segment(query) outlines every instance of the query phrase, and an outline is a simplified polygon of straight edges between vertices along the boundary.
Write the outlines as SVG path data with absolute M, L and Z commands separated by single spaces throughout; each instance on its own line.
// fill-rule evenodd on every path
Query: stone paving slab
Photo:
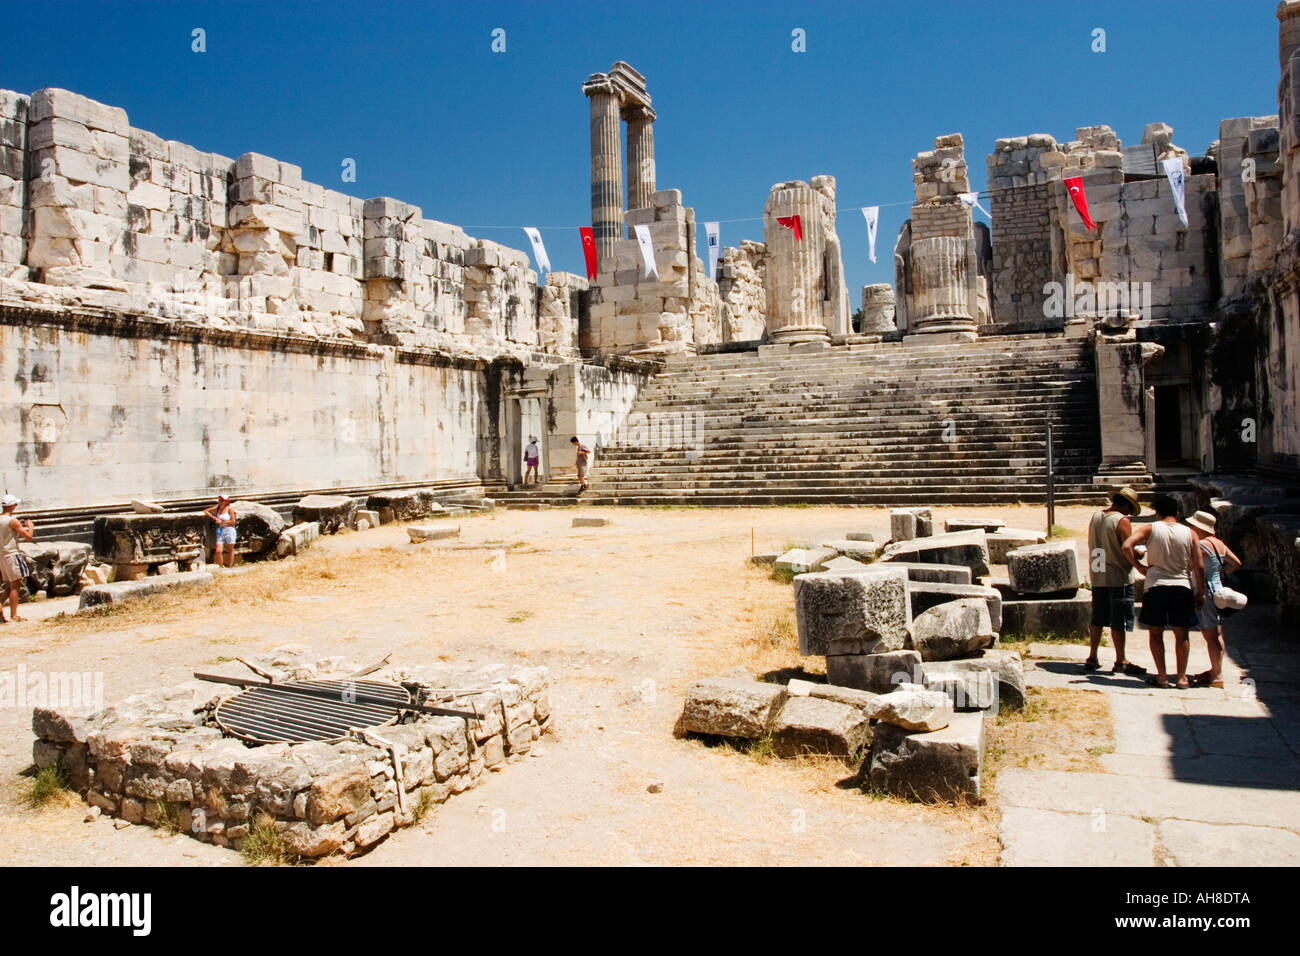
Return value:
M 1294 866 L 1300 863 L 1300 835 L 1270 827 L 1252 826 L 1225 826 L 1178 820 L 1161 821 L 1158 830 L 1161 844 L 1170 862 L 1180 866 Z
M 1185 757 L 1123 753 L 1101 755 L 1098 759 L 1108 772 L 1130 776 L 1218 783 L 1247 787 L 1300 790 L 1300 764 L 1293 759 L 1273 760 L 1216 754 Z
M 1044 808 L 1078 808 L 1080 812 L 1091 812 L 1099 807 L 1107 813 L 1154 819 L 1172 818 L 1222 824 L 1264 825 L 1300 831 L 1300 800 L 1293 790 L 1246 788 L 1229 785 L 1174 780 L 1154 781 L 1148 778 L 1105 773 L 1034 770 L 1014 768 L 1000 771 L 997 780 L 998 801 L 1003 807 Z
M 1100 867 L 1125 866 L 1150 866 L 1154 864 L 1156 826 L 1137 818 L 1113 814 L 1073 813 L 1038 808 L 1006 807 L 1002 813 L 1000 836 L 1003 846 L 1002 862 L 1007 866 L 1077 866 Z

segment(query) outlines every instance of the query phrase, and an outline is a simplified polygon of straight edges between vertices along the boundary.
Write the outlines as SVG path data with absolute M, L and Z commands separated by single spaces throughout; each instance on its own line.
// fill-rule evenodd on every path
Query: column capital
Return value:
M 657 117 L 657 115 L 652 107 L 647 104 L 624 105 L 621 110 L 621 117 L 624 121 L 629 123 L 640 122 L 653 122 Z
M 609 95 L 618 95 L 618 90 L 615 84 L 607 74 L 592 74 L 582 87 L 583 94 L 588 97 L 604 94 Z

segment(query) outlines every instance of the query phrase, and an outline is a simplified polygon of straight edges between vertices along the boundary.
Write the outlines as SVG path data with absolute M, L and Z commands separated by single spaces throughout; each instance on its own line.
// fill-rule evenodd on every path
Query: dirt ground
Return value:
M 347 866 L 419 864 L 996 864 L 999 852 L 995 777 L 997 766 L 1087 767 L 1088 749 L 1107 740 L 1107 716 L 1099 694 L 1038 690 L 1028 717 L 1005 717 L 990 731 L 989 804 L 980 808 L 932 808 L 863 795 L 843 765 L 830 760 L 779 761 L 671 736 L 687 684 L 705 675 L 734 672 L 785 677 L 823 671 L 822 660 L 797 655 L 791 587 L 748 565 L 749 555 L 864 530 L 888 539 L 888 511 L 862 508 L 628 509 L 592 508 L 504 512 L 462 519 L 460 540 L 412 545 L 399 525 L 324 539 L 307 555 L 226 576 L 210 591 L 158 597 L 95 617 L 59 617 L 76 599 L 31 605 L 30 622 L 0 627 L 0 670 L 103 671 L 105 702 L 160 684 L 179 682 L 204 665 L 293 642 L 367 662 L 391 652 L 395 661 L 447 660 L 548 666 L 556 730 L 530 757 L 511 764 Z M 239 854 L 138 826 L 119 829 L 109 819 L 84 824 L 85 806 L 73 798 L 34 811 L 23 804 L 31 755 L 30 708 L 0 707 L 0 862 L 15 864 L 240 865 Z M 936 522 L 955 515 L 995 515 L 1014 527 L 1043 527 L 1042 507 L 936 508 Z M 1058 508 L 1057 523 L 1080 533 L 1091 508 Z M 571 528 L 577 514 L 611 518 L 609 528 Z M 493 570 L 493 557 L 505 550 L 505 570 Z

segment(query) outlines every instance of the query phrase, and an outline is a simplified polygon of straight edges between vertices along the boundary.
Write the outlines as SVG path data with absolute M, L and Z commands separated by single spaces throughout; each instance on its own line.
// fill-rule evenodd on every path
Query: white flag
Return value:
M 980 205 L 977 192 L 959 193 L 959 198 L 962 203 L 968 207 L 978 208 L 987 216 L 991 219 L 991 214 Z
M 875 246 L 876 242 L 878 218 L 878 206 L 869 206 L 861 209 L 866 221 L 869 244 L 869 257 L 871 262 L 876 263 Z
M 1181 159 L 1176 157 L 1163 160 L 1162 164 L 1170 185 L 1179 218 L 1184 227 L 1188 225 L 1188 219 L 1185 204 L 1185 190 L 1184 167 Z
M 653 245 L 648 225 L 639 224 L 634 227 L 645 267 L 644 278 L 648 278 L 652 276 L 657 279 L 659 278 L 655 261 Z
M 709 268 L 709 278 L 716 280 L 717 265 L 720 249 L 720 222 L 704 222 L 707 239 Z
M 550 263 L 541 237 L 538 229 L 534 227 L 523 227 L 532 245 L 534 257 L 538 267 L 539 273 L 546 273 L 550 271 Z

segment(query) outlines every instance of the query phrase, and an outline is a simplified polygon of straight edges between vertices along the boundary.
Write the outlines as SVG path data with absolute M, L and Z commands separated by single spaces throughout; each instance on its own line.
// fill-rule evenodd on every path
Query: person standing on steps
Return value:
M 1195 609 L 1205 602 L 1205 581 L 1200 549 L 1196 547 L 1191 529 L 1179 523 L 1179 504 L 1168 494 L 1158 494 L 1151 501 L 1158 520 L 1138 527 L 1123 543 L 1123 554 L 1146 580 L 1139 622 L 1148 629 L 1150 649 L 1158 673 L 1151 683 L 1162 688 L 1170 687 L 1167 676 L 1163 629 L 1170 628 L 1174 633 L 1177 673 L 1174 687 L 1184 689 L 1190 685 L 1186 672 L 1189 654 L 1189 625 Z M 1135 548 L 1146 542 L 1145 564 L 1137 558 Z
M 580 494 L 586 490 L 588 486 L 587 478 L 591 453 L 591 449 L 582 443 L 577 436 L 573 436 L 570 443 L 576 447 L 576 466 L 579 485 L 578 493 Z
M 539 449 L 536 436 L 530 435 L 529 441 L 524 450 L 524 460 L 526 467 L 524 478 L 524 484 L 534 483 L 538 482 Z M 529 476 L 530 472 L 533 478 L 530 483 Z
M 216 541 L 213 562 L 220 566 L 229 568 L 233 566 L 236 537 L 236 516 L 231 506 L 229 495 L 219 495 L 217 504 L 205 510 L 204 514 L 216 523 Z M 225 559 L 223 563 L 223 547 Z
M 1196 675 L 1191 679 L 1193 686 L 1222 688 L 1222 663 L 1226 648 L 1222 634 L 1219 610 L 1213 599 L 1214 593 L 1224 587 L 1221 575 L 1229 574 L 1241 567 L 1242 561 L 1216 536 L 1217 518 L 1212 512 L 1199 511 L 1185 521 L 1193 531 L 1204 569 L 1206 599 L 1197 611 L 1195 624 L 1205 638 L 1210 661 L 1210 670 Z
M 1124 555 L 1123 543 L 1132 533 L 1130 517 L 1142 511 L 1136 490 L 1126 486 L 1113 494 L 1109 507 L 1093 514 L 1088 531 L 1088 548 L 1092 601 L 1089 656 L 1084 664 L 1085 670 L 1096 671 L 1102 668 L 1097 655 L 1104 628 L 1110 627 L 1115 659 L 1112 674 L 1145 675 L 1145 669 L 1126 660 L 1127 633 L 1134 627 L 1134 608 L 1133 567 Z
M 16 517 L 14 513 L 21 501 L 16 495 L 6 494 L 0 500 L 0 506 L 3 510 L 0 514 L 0 576 L 7 591 L 11 620 L 17 622 L 25 620 L 18 615 L 18 605 L 23 583 L 30 572 L 30 566 L 19 548 L 19 538 L 32 542 L 35 528 L 30 520 L 24 522 Z M 0 624 L 5 621 L 0 607 Z

